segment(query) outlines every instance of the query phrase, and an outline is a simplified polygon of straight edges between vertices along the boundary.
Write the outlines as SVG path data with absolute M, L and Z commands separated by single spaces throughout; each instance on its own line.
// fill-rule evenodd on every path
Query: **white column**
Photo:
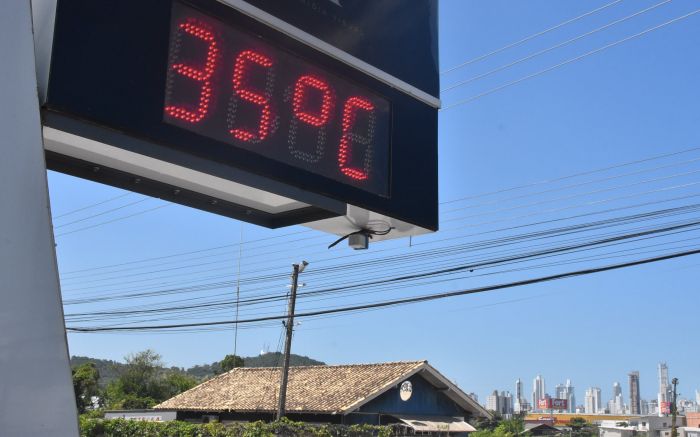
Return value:
M 30 0 L 0 0 L 0 436 L 78 436 L 76 408 L 72 386 L 51 223 L 37 91 Z

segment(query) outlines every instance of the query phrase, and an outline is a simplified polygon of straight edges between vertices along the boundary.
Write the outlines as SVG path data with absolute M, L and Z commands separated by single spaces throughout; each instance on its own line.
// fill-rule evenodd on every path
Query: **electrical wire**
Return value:
M 61 218 L 80 212 L 108 203 L 121 199 L 125 197 L 133 195 L 135 193 L 129 192 L 113 197 L 109 198 L 105 200 L 72 210 L 68 212 L 53 216 L 53 220 L 61 219 Z
M 694 147 L 674 152 L 652 156 L 647 158 L 620 163 L 615 165 L 577 173 L 556 178 L 543 180 L 531 183 L 465 197 L 454 199 L 440 203 L 443 205 L 489 196 L 545 184 L 552 184 L 564 180 L 620 168 L 688 153 L 700 150 L 700 147 Z M 199 250 L 183 252 L 161 256 L 146 258 L 120 263 L 69 271 L 62 273 L 62 280 L 73 279 L 81 275 L 76 276 L 75 274 L 107 269 L 161 260 L 174 258 L 187 255 L 206 253 L 221 249 L 234 247 L 238 244 L 228 244 Z M 280 235 L 263 238 L 243 243 L 247 245 L 288 236 L 308 233 L 314 231 L 310 230 L 304 230 Z M 125 269 L 112 272 L 112 273 L 128 271 Z M 229 256 L 228 254 L 212 255 L 213 256 Z M 685 161 L 677 165 L 681 165 L 689 161 Z M 664 167 L 658 167 L 654 169 L 659 169 Z M 73 276 L 68 278 L 69 274 Z
M 55 237 L 60 237 L 91 229 L 105 225 L 128 219 L 134 217 L 158 210 L 173 205 L 169 203 L 128 215 L 120 217 L 99 223 L 73 230 L 61 233 L 62 234 L 56 234 Z
M 521 83 L 549 72 L 564 66 L 578 61 L 588 57 L 642 36 L 695 15 L 700 12 L 700 8 L 693 11 L 627 37 L 613 42 L 575 57 L 571 58 L 552 66 L 491 89 L 463 100 L 448 105 L 439 110 L 443 112 L 461 106 L 512 86 Z
M 390 300 L 370 304 L 342 307 L 324 310 L 302 312 L 294 315 L 297 319 L 318 315 L 346 313 L 361 310 L 376 308 L 383 308 L 402 305 L 419 303 L 460 296 L 518 287 L 588 275 L 632 267 L 700 254 L 700 248 L 661 256 L 590 268 L 506 283 L 443 293 L 430 294 L 414 297 Z M 241 324 L 272 320 L 281 320 L 287 317 L 286 315 L 279 315 L 239 320 L 233 320 L 178 324 L 99 328 L 101 327 L 67 327 L 67 331 L 78 332 L 123 331 L 138 330 L 154 330 L 191 327 Z
M 441 90 L 441 93 L 448 92 L 478 80 L 485 78 L 494 74 L 505 70 L 521 63 L 525 62 L 552 51 L 565 46 L 626 21 L 641 15 L 671 2 L 673 0 L 665 0 L 660 2 L 619 19 L 560 43 L 538 51 L 509 63 L 462 81 L 452 84 Z
M 149 198 L 144 198 L 136 201 L 125 204 L 93 215 L 82 218 L 66 223 L 54 227 L 54 229 L 58 229 L 78 223 L 89 220 L 93 218 L 101 216 L 130 207 L 131 206 L 139 204 L 153 199 Z
M 476 63 L 509 49 L 517 46 L 569 24 L 608 8 L 621 2 L 623 0 L 616 0 L 575 17 L 567 20 L 544 30 L 530 35 L 526 37 L 495 50 L 471 59 L 449 68 L 439 74 L 444 75 L 472 64 Z
M 412 259 L 423 261 L 432 254 L 450 251 L 460 251 L 482 249 L 489 247 L 496 247 L 506 243 L 510 244 L 529 241 L 531 245 L 532 239 L 560 236 L 573 232 L 630 223 L 651 218 L 658 218 L 681 214 L 686 214 L 698 210 L 699 204 L 693 204 L 680 207 L 658 210 L 579 224 L 531 232 L 493 239 L 443 247 L 415 252 L 401 256 L 393 255 L 386 259 L 396 262 L 407 262 Z M 146 292 L 141 288 L 134 290 L 131 295 L 120 293 L 104 296 L 92 296 L 88 299 L 76 299 L 64 301 L 66 305 L 91 302 L 128 298 L 129 296 L 138 297 L 194 291 L 200 291 L 207 288 L 219 288 L 232 285 L 234 281 L 224 281 L 191 286 L 174 288 L 156 291 L 152 293 Z M 344 263 L 334 267 L 317 269 L 313 272 L 306 274 L 312 276 L 319 273 L 326 274 L 333 271 L 347 271 L 353 268 L 362 268 L 368 264 L 380 262 L 373 258 L 367 261 Z M 247 283 L 259 283 L 274 279 L 286 278 L 286 273 L 261 276 L 245 277 L 241 281 Z

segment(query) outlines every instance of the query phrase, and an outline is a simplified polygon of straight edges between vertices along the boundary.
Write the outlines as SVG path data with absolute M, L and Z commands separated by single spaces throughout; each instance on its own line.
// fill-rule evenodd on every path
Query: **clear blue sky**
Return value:
M 587 386 L 600 386 L 607 401 L 614 381 L 620 381 L 627 399 L 627 372 L 640 370 L 642 397 L 656 398 L 656 363 L 667 361 L 671 376 L 680 378 L 680 393 L 689 398 L 700 385 L 698 335 L 700 324 L 697 279 L 700 258 L 689 258 L 574 279 L 340 317 L 303 321 L 296 331 L 293 352 L 332 363 L 425 359 L 468 392 L 477 392 L 482 402 L 492 389 L 513 391 L 516 378 L 523 379 L 527 397 L 538 372 L 546 378 L 548 390 L 570 377 L 580 404 Z M 136 194 L 62 218 L 61 214 L 119 195 L 122 191 L 55 173 L 49 173 L 52 207 L 56 231 L 64 300 L 121 291 L 167 288 L 166 284 L 210 282 L 219 274 L 235 279 L 237 247 L 210 252 L 211 258 L 167 258 L 173 263 L 157 268 L 152 261 L 126 273 L 96 275 L 94 270 L 81 274 L 67 272 L 237 243 L 243 225 L 243 247 L 242 278 L 289 271 L 291 263 L 306 258 L 311 264 L 302 278 L 309 290 L 339 281 L 355 281 L 422 268 L 415 262 L 383 271 L 373 268 L 352 270 L 354 277 L 311 274 L 315 268 L 431 248 L 515 234 L 520 231 L 485 232 L 533 222 L 665 200 L 669 202 L 545 226 L 540 229 L 695 203 L 698 199 L 668 200 L 699 193 L 700 150 L 692 150 L 675 156 L 443 205 L 441 232 L 412 240 L 376 244 L 366 253 L 354 253 L 345 247 L 325 248 L 334 238 L 313 232 L 263 241 L 256 240 L 305 230 L 301 227 L 271 231 L 176 205 L 71 234 L 63 233 L 163 205 L 161 200 L 149 199 L 114 212 L 106 211 L 144 198 Z M 440 114 L 440 200 L 448 201 L 557 178 L 700 146 L 700 13 L 650 33 Z M 604 1 L 510 0 L 440 0 L 440 63 L 444 70 L 608 3 Z M 152 347 L 171 365 L 186 366 L 218 360 L 233 350 L 233 334 L 229 331 L 158 334 L 68 334 L 71 354 L 120 360 L 129 353 Z M 468 288 L 643 257 L 699 246 L 700 230 L 646 242 L 536 262 L 564 261 L 583 256 L 604 256 L 614 250 L 638 250 L 637 255 L 494 274 L 499 268 L 436 283 L 317 302 L 300 302 L 301 309 Z M 445 107 L 695 10 L 698 2 L 677 0 L 566 46 L 442 95 Z M 442 77 L 442 87 L 468 79 L 659 3 L 646 0 L 626 0 L 576 22 Z M 161 298 L 66 306 L 66 313 L 139 307 L 224 293 L 231 299 L 235 290 L 229 287 Z M 238 331 L 238 355 L 255 355 L 265 348 L 276 350 L 281 329 L 278 325 Z M 208 315 L 210 321 L 233 319 L 233 310 Z M 242 316 L 258 311 L 283 312 L 284 303 L 260 310 L 243 309 Z M 263 285 L 284 293 L 286 278 Z M 242 284 L 242 293 L 255 293 L 256 284 Z M 653 223 L 693 219 L 696 213 Z M 105 215 L 65 225 L 101 212 Z M 175 271 L 145 273 L 177 266 Z M 505 248 L 525 250 L 527 245 Z M 349 255 L 353 258 L 325 260 Z

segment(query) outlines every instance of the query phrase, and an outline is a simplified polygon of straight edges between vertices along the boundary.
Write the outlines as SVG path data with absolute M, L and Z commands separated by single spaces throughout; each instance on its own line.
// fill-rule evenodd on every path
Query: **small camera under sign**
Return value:
M 400 389 L 400 397 L 402 401 L 408 401 L 411 397 L 413 389 L 412 388 L 412 383 L 409 381 L 405 381 L 401 384 Z
M 363 250 L 368 248 L 369 240 L 369 235 L 364 233 L 359 233 L 348 236 L 348 243 L 350 247 L 356 250 Z
M 348 234 L 338 239 L 328 246 L 329 249 L 335 246 L 343 240 L 348 239 L 348 246 L 356 250 L 363 250 L 368 248 L 369 240 L 373 238 L 374 235 L 381 236 L 389 234 L 394 228 L 390 226 L 385 230 L 379 231 L 368 229 L 362 229 Z

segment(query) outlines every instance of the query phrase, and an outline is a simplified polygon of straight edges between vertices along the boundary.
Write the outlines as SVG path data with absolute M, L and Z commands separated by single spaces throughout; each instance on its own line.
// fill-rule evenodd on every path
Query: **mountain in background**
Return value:
M 81 365 L 87 362 L 94 362 L 100 374 L 100 386 L 105 386 L 110 382 L 118 377 L 120 370 L 126 365 L 119 362 L 82 356 L 71 356 L 70 363 L 72 367 Z M 187 374 L 200 380 L 204 380 L 215 376 L 220 370 L 219 361 L 210 364 L 196 365 L 189 368 L 170 367 L 168 370 Z M 243 357 L 245 367 L 276 367 L 282 365 L 282 354 L 278 352 L 273 353 L 265 353 L 258 356 L 248 357 Z M 299 366 L 324 365 L 324 363 L 305 356 L 290 354 L 290 366 Z

